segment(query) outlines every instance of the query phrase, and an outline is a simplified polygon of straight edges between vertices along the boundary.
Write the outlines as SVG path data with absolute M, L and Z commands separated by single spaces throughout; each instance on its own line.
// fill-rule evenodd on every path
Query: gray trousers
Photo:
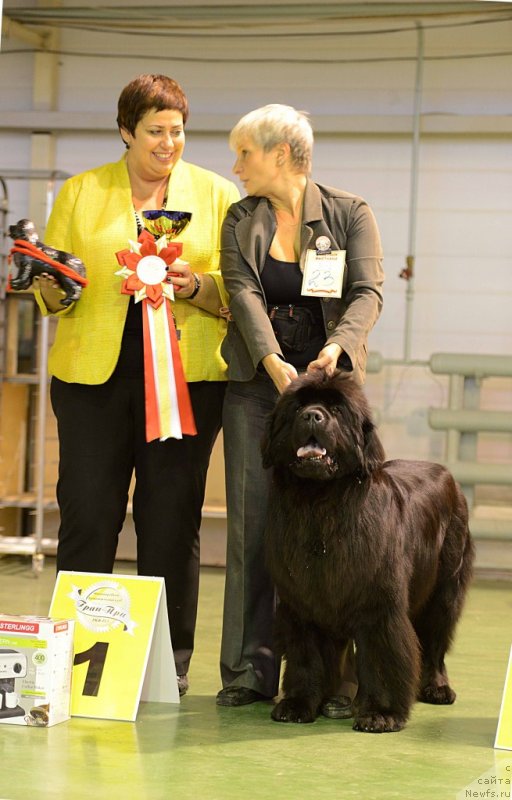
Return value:
M 274 588 L 264 564 L 264 534 L 270 478 L 270 472 L 262 468 L 260 444 L 268 414 L 274 407 L 277 397 L 277 392 L 269 376 L 258 373 L 253 380 L 246 382 L 229 381 L 224 404 L 223 422 L 227 509 L 228 522 L 226 576 L 221 654 L 221 675 L 223 687 L 234 686 L 250 688 L 268 697 L 277 695 L 279 680 L 279 665 L 273 651 L 272 634 L 276 600 Z
M 278 693 L 280 664 L 273 651 L 272 634 L 277 599 L 273 585 L 265 567 L 264 537 L 271 472 L 262 468 L 260 445 L 268 415 L 275 405 L 278 393 L 267 374 L 258 373 L 250 382 L 229 381 L 224 402 L 223 421 L 227 509 L 227 543 L 226 574 L 220 668 L 223 687 L 236 686 L 253 689 L 268 697 L 273 697 Z M 357 690 L 353 642 L 350 642 L 340 662 L 340 684 L 337 694 L 354 699 Z

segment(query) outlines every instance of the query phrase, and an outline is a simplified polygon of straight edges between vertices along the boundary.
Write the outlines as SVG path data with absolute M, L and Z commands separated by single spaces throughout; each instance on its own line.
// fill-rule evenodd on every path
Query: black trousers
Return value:
M 207 470 L 212 449 L 221 426 L 225 382 L 190 382 L 189 387 L 198 435 L 146 443 L 143 379 L 114 375 L 104 385 L 67 384 L 53 377 L 51 387 L 51 400 L 58 424 L 60 455 L 57 495 L 61 517 L 57 555 L 57 569 L 93 572 L 112 572 L 119 536 L 126 514 L 129 487 L 134 469 L 136 481 L 133 502 L 133 516 L 137 540 L 137 565 L 139 575 L 162 576 L 165 580 L 171 637 L 178 675 L 187 672 L 194 645 L 199 579 L 199 533 Z

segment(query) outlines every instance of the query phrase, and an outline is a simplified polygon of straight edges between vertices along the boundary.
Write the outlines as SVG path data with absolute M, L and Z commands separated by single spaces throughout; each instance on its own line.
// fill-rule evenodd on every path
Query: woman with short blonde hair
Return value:
M 255 144 L 266 152 L 270 151 L 281 142 L 287 142 L 290 147 L 290 162 L 298 172 L 309 174 L 311 170 L 312 153 L 314 137 L 306 112 L 298 111 L 290 106 L 278 104 L 270 104 L 250 112 L 240 119 L 231 132 L 229 139 L 229 143 L 232 150 L 236 151 L 240 142 L 245 136 L 250 136 Z
M 260 447 L 266 419 L 278 396 L 302 371 L 324 371 L 330 376 L 337 368 L 351 373 L 359 383 L 364 381 L 368 335 L 379 316 L 382 304 L 382 254 L 378 228 L 370 207 L 360 196 L 314 182 L 310 177 L 313 133 L 306 114 L 286 105 L 268 104 L 245 115 L 232 130 L 229 141 L 237 156 L 233 170 L 244 186 L 247 196 L 230 207 L 222 229 L 221 270 L 230 298 L 228 332 L 221 349 L 228 366 L 228 385 L 223 416 L 228 518 L 228 544 L 221 663 L 222 689 L 217 696 L 218 705 L 236 706 L 272 698 L 278 691 L 279 661 L 275 654 L 272 632 L 275 603 L 274 590 L 265 567 L 263 543 L 270 475 L 262 469 Z M 333 697 L 323 699 L 322 714 L 337 718 L 351 716 L 351 702 L 358 684 L 352 670 L 346 669 Z M 315 270 L 325 273 L 323 291 L 316 295 Z

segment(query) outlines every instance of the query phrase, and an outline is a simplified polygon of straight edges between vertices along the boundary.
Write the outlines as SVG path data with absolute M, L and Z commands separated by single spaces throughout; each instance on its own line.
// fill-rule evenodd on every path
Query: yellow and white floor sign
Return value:
M 50 615 L 75 620 L 74 661 L 72 682 L 71 715 L 78 716 L 134 721 L 136 717 L 140 700 L 175 703 L 180 703 L 167 615 L 164 578 L 60 571 L 58 575 L 50 607 Z
M 501 707 L 495 743 L 494 747 L 508 750 L 512 750 L 512 647 L 511 647 Z

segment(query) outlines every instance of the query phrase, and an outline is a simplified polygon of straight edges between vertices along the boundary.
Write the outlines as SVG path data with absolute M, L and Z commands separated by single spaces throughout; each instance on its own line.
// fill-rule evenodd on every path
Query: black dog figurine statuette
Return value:
M 18 291 L 28 289 L 32 284 L 34 277 L 47 274 L 53 277 L 64 291 L 66 296 L 59 301 L 63 307 L 67 307 L 79 299 L 83 288 L 87 284 L 85 267 L 82 261 L 73 255 L 45 244 L 39 240 L 34 224 L 29 219 L 22 219 L 9 227 L 9 235 L 15 242 L 10 254 L 17 271 L 15 275 L 10 277 L 10 287 Z

